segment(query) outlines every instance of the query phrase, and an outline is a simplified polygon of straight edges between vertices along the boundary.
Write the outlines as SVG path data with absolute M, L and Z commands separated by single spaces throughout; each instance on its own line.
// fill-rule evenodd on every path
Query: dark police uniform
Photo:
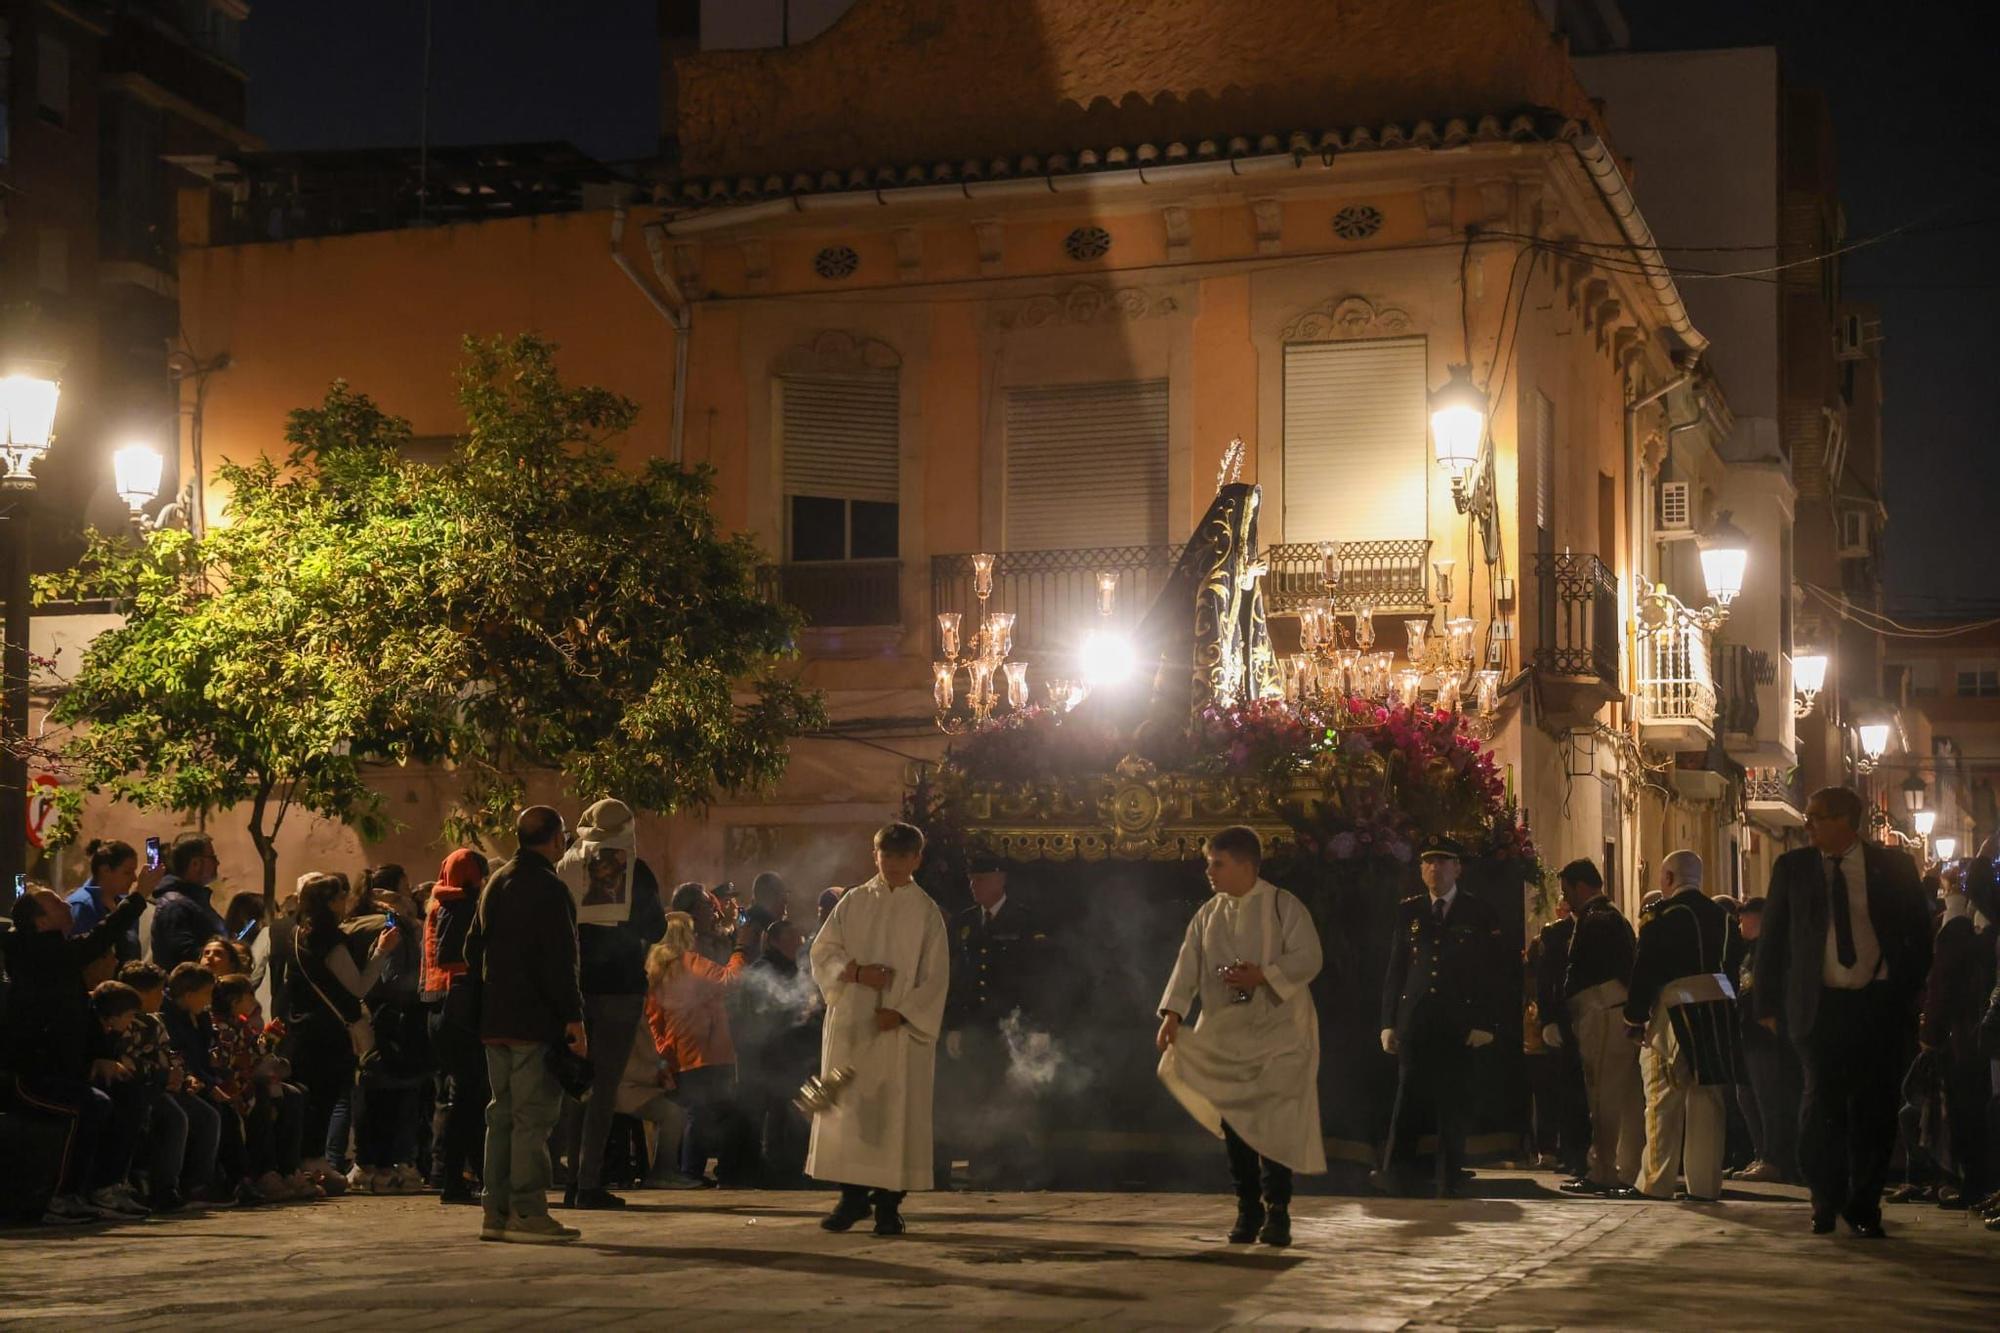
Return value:
M 1471 1061 L 1466 1039 L 1472 1031 L 1499 1032 L 1502 1006 L 1511 1003 L 1505 981 L 1505 947 L 1498 913 L 1460 886 L 1455 889 L 1442 922 L 1428 893 L 1404 899 L 1397 908 L 1394 940 L 1382 995 L 1381 1028 L 1396 1033 L 1398 1067 L 1397 1090 L 1382 1173 L 1387 1183 L 1400 1188 L 1422 1131 L 1435 1127 L 1440 1147 L 1435 1164 L 1438 1191 L 1446 1191 L 1463 1156 L 1461 1113 L 1467 1099 Z
M 962 1055 L 939 1062 L 939 1083 L 946 1090 L 943 1139 L 969 1155 L 972 1173 L 983 1185 L 1000 1176 L 1028 1177 L 1039 1174 L 1033 1162 L 1039 1155 L 1034 1088 L 1009 1085 L 1010 1051 L 1002 1029 L 1011 1017 L 1025 1029 L 1037 1028 L 1036 1015 L 1047 1009 L 1040 991 L 1048 937 L 1035 915 L 1010 895 L 991 917 L 977 904 L 957 914 L 948 926 L 953 954 L 944 1025 L 945 1033 L 960 1036 Z

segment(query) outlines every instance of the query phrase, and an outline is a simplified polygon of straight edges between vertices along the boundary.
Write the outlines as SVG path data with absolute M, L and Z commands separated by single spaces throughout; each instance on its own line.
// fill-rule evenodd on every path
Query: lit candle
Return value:
M 1355 618 L 1355 639 L 1357 646 L 1364 650 L 1372 648 L 1375 638 L 1373 619 L 1373 606 L 1364 603 L 1356 606 L 1354 614 Z
M 1409 619 L 1404 622 L 1408 638 L 1408 660 L 1413 663 L 1424 661 L 1427 636 L 1432 624 L 1428 619 Z
M 954 658 L 959 654 L 961 614 L 957 612 L 941 612 L 937 616 L 940 635 L 941 653 L 948 658 Z
M 1029 692 L 1027 679 L 1028 663 L 1021 661 L 1013 661 L 1005 664 L 1004 671 L 1009 703 L 1016 708 L 1025 707 L 1029 701 Z
M 993 589 L 993 571 L 996 557 L 990 553 L 980 553 L 971 556 L 974 573 L 974 595 L 983 602 L 991 596 Z
M 955 668 L 951 662 L 938 661 L 933 663 L 934 681 L 934 698 L 939 711 L 949 711 L 953 704 L 955 692 Z
M 1329 540 L 1319 543 L 1319 550 L 1322 562 L 1322 581 L 1330 588 L 1338 586 L 1341 580 L 1341 563 L 1338 543 Z
M 1118 583 L 1118 575 L 1110 571 L 1099 571 L 1096 575 L 1097 605 L 1098 613 L 1107 616 L 1113 614 Z

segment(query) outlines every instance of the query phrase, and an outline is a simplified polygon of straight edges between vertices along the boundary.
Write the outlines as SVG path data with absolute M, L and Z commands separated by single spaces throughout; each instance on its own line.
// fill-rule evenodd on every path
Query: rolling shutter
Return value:
M 787 376 L 780 379 L 784 494 L 896 503 L 899 498 L 899 406 L 897 378 L 892 375 L 843 377 Z
M 1005 545 L 1012 550 L 1164 545 L 1167 541 L 1168 475 L 1168 399 L 1166 379 L 1010 389 L 1006 401 Z
M 1283 443 L 1285 543 L 1422 538 L 1428 536 L 1428 443 L 1426 346 L 1422 337 L 1379 341 L 1289 344 L 1285 347 Z

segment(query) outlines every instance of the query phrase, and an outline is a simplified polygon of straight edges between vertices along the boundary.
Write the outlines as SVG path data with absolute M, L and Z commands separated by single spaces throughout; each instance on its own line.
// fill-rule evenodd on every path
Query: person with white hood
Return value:
M 582 1105 L 567 1101 L 558 1140 L 566 1145 L 572 1178 L 566 1189 L 564 1205 L 590 1210 L 623 1207 L 623 1200 L 602 1187 L 604 1155 L 624 1068 L 623 1054 L 633 1050 L 647 992 L 646 961 L 648 948 L 659 939 L 666 922 L 656 880 L 636 854 L 636 823 L 631 809 L 616 799 L 602 799 L 587 808 L 577 822 L 574 841 L 555 866 L 576 907 L 580 986 L 584 1000 L 586 1029 L 593 1049 L 606 1053 L 593 1067 L 593 1084 Z
M 820 1225 L 830 1231 L 846 1231 L 873 1210 L 876 1235 L 901 1235 L 905 1228 L 899 1207 L 907 1191 L 933 1187 L 933 1100 L 936 1052 L 948 990 L 949 942 L 943 914 L 913 878 L 923 856 L 924 836 L 915 826 L 898 822 L 884 826 L 873 838 L 877 875 L 842 895 L 811 947 L 811 972 L 827 1003 L 821 1047 L 821 1079 L 851 1072 L 831 1106 L 814 1117 L 806 1171 L 816 1179 L 840 1185 L 840 1201 Z
M 1309 984 L 1323 966 L 1321 944 L 1311 915 L 1298 898 L 1261 878 L 1262 842 L 1253 829 L 1235 826 L 1216 833 L 1206 847 L 1207 877 L 1214 895 L 1195 912 L 1159 1007 L 1159 1078 L 1202 1126 L 1225 1141 L 1239 1209 L 1229 1243 L 1291 1244 L 1289 1209 L 1295 1173 L 1317 1174 L 1326 1170 L 1317 1091 L 1320 1036 Z M 1183 1026 L 1198 997 L 1202 1012 L 1192 1029 Z

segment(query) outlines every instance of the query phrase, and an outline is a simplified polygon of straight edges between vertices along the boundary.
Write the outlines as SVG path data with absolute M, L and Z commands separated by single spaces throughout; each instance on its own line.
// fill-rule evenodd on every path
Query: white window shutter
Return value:
M 1005 545 L 1013 550 L 1165 545 L 1168 539 L 1168 401 L 1166 379 L 1012 388 L 1006 399 Z
M 1283 488 L 1284 542 L 1420 539 L 1428 536 L 1428 395 L 1425 340 L 1420 338 L 1287 345 L 1284 350 Z
M 899 500 L 899 397 L 895 374 L 872 376 L 785 376 L 781 378 L 781 430 L 785 494 L 895 503 Z

